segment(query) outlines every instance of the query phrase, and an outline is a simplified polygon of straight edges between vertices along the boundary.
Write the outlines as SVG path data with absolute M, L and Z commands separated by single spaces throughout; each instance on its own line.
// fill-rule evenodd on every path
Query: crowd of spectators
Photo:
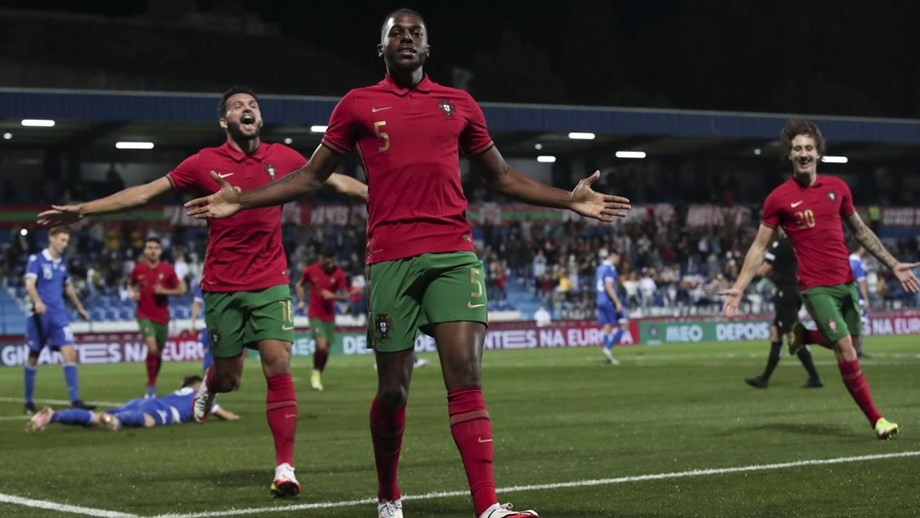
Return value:
M 509 301 L 509 306 L 542 305 L 556 319 L 594 319 L 596 293 L 594 274 L 601 248 L 619 254 L 620 295 L 631 317 L 711 315 L 719 313 L 723 302 L 718 292 L 731 286 L 743 260 L 742 251 L 748 247 L 756 230 L 754 224 L 688 225 L 681 211 L 669 211 L 664 218 L 653 214 L 606 226 L 578 219 L 554 222 L 519 220 L 500 225 L 474 225 L 474 238 L 485 263 L 487 294 L 492 302 Z M 100 295 L 126 297 L 125 284 L 149 234 L 158 235 L 162 240 L 165 260 L 174 264 L 178 275 L 192 287 L 199 281 L 205 249 L 206 228 L 202 226 L 165 226 L 161 223 L 98 222 L 73 228 L 68 255 L 71 274 L 81 296 L 89 299 Z M 306 266 L 317 260 L 319 250 L 325 247 L 338 251 L 337 261 L 349 280 L 349 299 L 339 309 L 360 318 L 365 312 L 364 248 L 366 239 L 363 225 L 327 223 L 302 226 L 288 222 L 283 227 L 283 242 L 288 253 L 292 286 Z M 902 291 L 885 268 L 868 256 L 870 307 L 875 310 L 920 306 L 917 298 Z M 7 286 L 23 276 L 26 256 L 45 246 L 31 233 L 24 234 L 15 228 L 4 251 L 0 271 Z M 764 278 L 748 289 L 747 301 L 753 313 L 771 312 L 772 284 Z M 916 260 L 920 246 L 916 237 L 888 244 L 901 260 Z M 511 284 L 527 289 L 511 293 Z

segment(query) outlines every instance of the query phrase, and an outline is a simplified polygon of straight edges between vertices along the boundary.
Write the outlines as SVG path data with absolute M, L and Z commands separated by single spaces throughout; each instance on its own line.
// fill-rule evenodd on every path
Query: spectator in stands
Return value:
M 25 275 L 25 288 L 33 308 L 27 320 L 26 341 L 29 351 L 24 369 L 25 409 L 28 414 L 35 413 L 34 394 L 38 360 L 42 349 L 48 347 L 54 351 L 60 351 L 63 361 L 63 370 L 71 406 L 75 408 L 94 408 L 85 404 L 79 399 L 76 348 L 63 298 L 65 293 L 84 320 L 89 320 L 89 315 L 78 298 L 63 257 L 70 240 L 69 230 L 61 225 L 50 229 L 48 237 L 48 247 L 39 253 L 29 257 Z
M 154 235 L 146 238 L 142 260 L 136 264 L 130 276 L 127 286 L 130 300 L 137 303 L 136 315 L 140 333 L 147 347 L 146 366 L 147 377 L 146 398 L 156 398 L 156 382 L 162 363 L 162 354 L 167 342 L 170 315 L 168 297 L 185 295 L 187 288 L 186 283 L 178 278 L 173 265 L 161 260 L 163 250 L 160 239 Z
M 534 317 L 535 325 L 540 328 L 545 327 L 550 325 L 552 321 L 552 318 L 550 313 L 542 303 L 535 312 Z

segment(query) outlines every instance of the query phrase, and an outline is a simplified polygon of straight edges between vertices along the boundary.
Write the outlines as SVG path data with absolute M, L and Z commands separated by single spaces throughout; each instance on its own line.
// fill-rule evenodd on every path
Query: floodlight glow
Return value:
M 756 156 L 760 156 L 762 154 L 762 150 L 759 148 L 755 148 L 753 152 Z
M 288 137 L 284 139 L 284 143 L 288 145 L 292 144 L 293 140 L 292 138 Z
M 115 147 L 118 149 L 145 150 L 149 150 L 154 148 L 154 142 L 143 142 L 127 141 L 125 142 L 116 142 Z
M 24 119 L 21 121 L 21 125 L 27 127 L 52 127 L 56 124 L 54 120 L 42 119 Z
M 23 227 L 20 231 L 20 235 L 23 236 L 27 236 L 28 234 L 28 230 L 24 228 Z
M 568 132 L 568 138 L 575 140 L 591 140 L 595 139 L 595 134 L 590 132 Z
M 553 163 L 556 161 L 556 157 L 551 155 L 542 155 L 537 157 L 537 161 L 541 163 Z
M 534 149 L 537 150 L 542 150 L 543 148 L 543 144 L 539 143 L 537 143 L 534 145 Z
M 824 156 L 821 160 L 825 163 L 838 163 L 843 164 L 848 163 L 848 158 L 845 156 Z
M 328 126 L 324 125 L 314 125 L 310 127 L 310 131 L 313 133 L 325 133 L 325 132 L 328 128 Z
M 9 140 L 13 138 L 13 134 L 9 132 L 7 132 L 3 134 L 3 139 L 5 140 Z
M 646 153 L 641 151 L 617 151 L 614 155 L 618 158 L 641 159 L 646 158 Z

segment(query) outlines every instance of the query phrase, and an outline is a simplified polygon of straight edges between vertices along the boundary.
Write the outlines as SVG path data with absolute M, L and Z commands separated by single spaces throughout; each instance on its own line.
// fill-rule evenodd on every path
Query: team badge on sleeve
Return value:
M 375 321 L 375 326 L 380 338 L 384 339 L 388 338 L 389 333 L 392 328 L 392 319 L 388 318 L 386 314 L 381 314 L 376 316 Z
M 453 103 L 448 99 L 440 99 L 437 101 L 437 105 L 444 115 L 444 118 L 453 118 L 455 111 L 455 107 Z

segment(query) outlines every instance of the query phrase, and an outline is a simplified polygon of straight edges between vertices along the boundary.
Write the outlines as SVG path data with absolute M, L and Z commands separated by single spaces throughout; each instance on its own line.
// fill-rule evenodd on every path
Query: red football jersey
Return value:
M 172 265 L 160 260 L 155 266 L 151 267 L 146 260 L 141 260 L 135 266 L 130 276 L 130 282 L 139 293 L 139 299 L 137 305 L 136 315 L 138 319 L 145 318 L 159 324 L 167 324 L 169 321 L 168 296 L 155 294 L 154 287 L 159 284 L 163 288 L 172 289 L 179 286 L 179 280 Z
M 481 109 L 467 92 L 433 83 L 427 76 L 412 89 L 402 88 L 387 76 L 376 85 L 352 90 L 341 99 L 334 110 L 322 143 L 343 155 L 355 147 L 363 163 L 369 188 L 367 264 L 424 254 L 474 250 L 470 227 L 465 214 L 467 202 L 462 190 L 459 159 L 461 149 L 466 155 L 476 155 L 493 145 Z
M 847 184 L 838 178 L 829 176 L 818 176 L 811 186 L 804 188 L 791 178 L 772 191 L 765 200 L 763 208 L 763 224 L 773 228 L 781 225 L 792 241 L 798 263 L 798 284 L 800 291 L 814 287 L 841 285 L 855 280 L 849 264 L 849 254 L 846 246 L 843 229 L 843 218 L 855 211 L 850 190 Z
M 288 284 L 287 262 L 282 243 L 281 230 L 281 205 L 241 211 L 228 218 L 208 220 L 209 236 L 201 284 L 203 291 L 220 292 L 261 290 L 269 287 Z M 218 147 L 206 148 L 186 159 L 166 176 L 177 191 L 192 191 L 197 197 L 218 191 L 218 185 L 208 174 L 213 170 L 232 184 L 244 190 L 249 190 L 269 183 L 284 176 L 305 165 L 307 161 L 299 152 L 281 144 L 271 144 L 262 142 L 255 152 L 248 155 L 231 147 L 226 143 Z
M 322 290 L 327 290 L 334 293 L 344 290 L 346 286 L 345 274 L 341 268 L 335 267 L 331 273 L 327 273 L 319 262 L 305 268 L 301 277 L 301 282 L 309 292 L 309 303 L 307 315 L 310 318 L 316 318 L 326 322 L 334 322 L 335 308 L 335 299 L 323 299 Z

